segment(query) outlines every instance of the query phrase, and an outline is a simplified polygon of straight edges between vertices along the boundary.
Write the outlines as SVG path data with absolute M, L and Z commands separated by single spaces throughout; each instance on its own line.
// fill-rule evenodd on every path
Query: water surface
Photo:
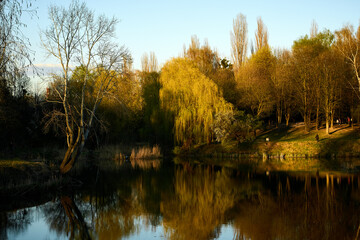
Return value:
M 60 191 L 49 195 L 48 199 L 17 199 L 17 203 L 2 205 L 0 209 L 0 239 L 255 239 L 356 239 L 360 225 L 360 178 L 356 162 L 348 161 L 339 163 L 331 168 L 326 164 L 319 163 L 307 167 L 312 171 L 274 171 L 274 166 L 269 165 L 258 167 L 257 163 L 237 163 L 227 167 L 214 164 L 198 164 L 182 161 L 178 163 L 155 161 L 137 161 L 106 170 L 93 169 L 87 173 L 87 180 L 81 188 Z

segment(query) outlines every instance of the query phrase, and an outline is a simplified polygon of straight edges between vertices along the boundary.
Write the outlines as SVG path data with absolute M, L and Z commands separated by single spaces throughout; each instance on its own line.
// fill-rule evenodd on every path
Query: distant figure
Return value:
M 320 135 L 316 134 L 315 138 L 318 143 L 319 141 L 319 136 Z
M 339 119 L 336 120 L 337 125 L 339 125 Z

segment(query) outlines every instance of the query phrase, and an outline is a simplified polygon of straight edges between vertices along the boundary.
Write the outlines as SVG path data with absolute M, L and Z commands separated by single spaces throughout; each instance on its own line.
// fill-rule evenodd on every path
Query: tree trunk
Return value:
M 80 154 L 80 143 L 78 142 L 71 146 L 69 146 L 67 150 L 63 160 L 60 166 L 60 172 L 61 174 L 65 174 L 70 171 Z
M 326 134 L 329 134 L 330 116 L 329 112 L 328 111 L 324 114 L 326 115 L 325 119 L 326 117 Z
M 291 113 L 286 113 L 285 118 L 286 122 L 286 126 L 289 126 L 290 114 Z
M 305 131 L 306 133 L 310 132 L 310 115 L 309 113 L 305 113 L 304 118 Z
M 329 122 L 330 121 L 326 120 L 326 134 L 330 135 L 329 134 Z
M 279 103 L 278 105 L 277 103 L 277 125 L 280 125 L 282 121 L 282 110 Z
M 318 132 L 320 123 L 319 119 L 320 105 L 320 104 L 317 105 L 316 114 L 316 129 Z

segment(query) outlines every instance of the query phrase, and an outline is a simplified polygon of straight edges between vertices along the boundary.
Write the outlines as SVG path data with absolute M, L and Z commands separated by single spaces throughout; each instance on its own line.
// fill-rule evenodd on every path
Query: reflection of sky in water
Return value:
M 18 240 L 58 240 L 67 239 L 70 237 L 63 235 L 59 235 L 54 231 L 50 230 L 47 222 L 45 217 L 41 211 L 41 208 L 37 207 L 34 207 L 27 210 L 32 213 L 34 217 L 33 217 L 31 222 L 24 231 L 19 232 L 15 232 L 10 230 L 7 235 L 9 240 L 11 239 Z M 127 240 L 150 239 L 167 239 L 164 234 L 163 225 L 154 226 L 156 227 L 147 225 L 142 217 L 137 217 L 139 218 L 135 219 L 134 225 L 138 226 L 138 228 L 133 235 L 127 237 L 121 238 Z M 233 239 L 234 231 L 231 225 L 222 225 L 220 233 L 217 239 L 222 240 Z
M 17 235 L 13 236 L 9 235 L 9 239 L 18 239 L 25 240 L 30 239 L 28 240 L 42 239 L 46 240 L 55 239 L 68 239 L 64 236 L 59 236 L 54 232 L 49 231 L 48 225 L 46 223 L 44 218 L 42 218 L 35 221 L 34 221 L 24 233 Z
M 56 240 L 68 239 L 69 238 L 63 235 L 59 235 L 54 231 L 50 230 L 49 227 L 48 222 L 47 224 L 46 219 L 41 210 L 41 207 L 37 206 L 39 207 L 35 207 L 29 208 L 27 209 L 30 215 L 32 213 L 31 222 L 24 230 L 25 231 L 17 232 L 10 230 L 8 230 L 8 239 L 21 240 Z M 18 210 L 21 211 L 23 210 Z

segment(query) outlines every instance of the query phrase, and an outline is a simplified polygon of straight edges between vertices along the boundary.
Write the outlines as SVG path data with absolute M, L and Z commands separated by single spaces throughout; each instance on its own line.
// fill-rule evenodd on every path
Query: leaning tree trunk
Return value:
M 68 147 L 63 160 L 60 166 L 60 172 L 61 174 L 65 174 L 70 171 L 80 154 L 80 143 L 78 142 L 73 145 Z
M 83 127 L 84 123 L 78 130 L 78 134 L 75 143 L 69 145 L 67 151 L 63 160 L 60 166 L 60 172 L 61 174 L 65 174 L 70 171 L 79 157 L 83 150 L 85 145 L 85 143 L 89 135 L 90 129 L 94 116 L 95 110 L 96 112 L 97 107 L 100 102 L 94 106 L 93 110 L 93 114 L 92 114 L 88 123 L 88 127 Z
M 61 174 L 65 174 L 71 170 L 71 169 L 74 165 L 82 150 L 82 145 L 80 139 L 82 139 L 82 132 L 80 128 L 78 128 L 76 140 L 73 140 L 74 138 L 73 134 L 70 138 L 72 139 L 69 144 L 67 150 L 60 166 L 60 172 Z

